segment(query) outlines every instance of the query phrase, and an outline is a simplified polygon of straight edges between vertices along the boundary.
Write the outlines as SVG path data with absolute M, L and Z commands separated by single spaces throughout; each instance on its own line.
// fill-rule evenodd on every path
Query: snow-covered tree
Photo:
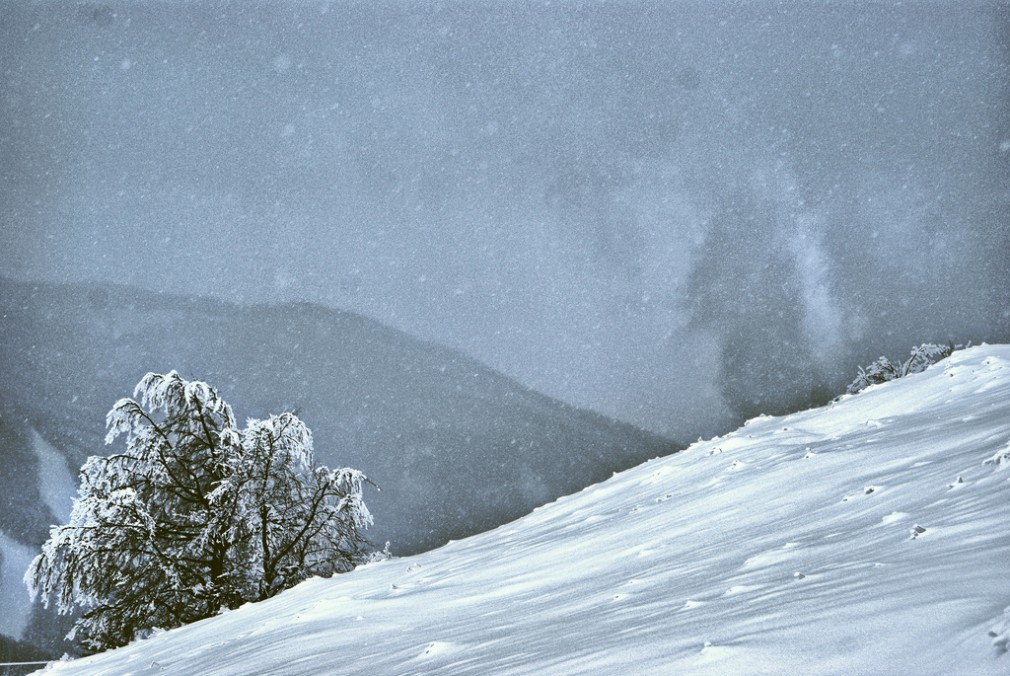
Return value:
M 854 380 L 847 388 L 847 392 L 851 394 L 855 394 L 872 385 L 890 381 L 901 376 L 901 366 L 893 363 L 885 356 L 882 356 L 866 367 L 860 367 L 859 372 Z
M 247 577 L 246 597 L 266 598 L 310 575 L 329 575 L 349 570 L 368 556 L 361 530 L 371 524 L 371 517 L 362 500 L 362 487 L 367 480 L 361 472 L 348 468 L 333 470 L 314 464 L 311 432 L 294 414 L 286 413 L 265 420 L 250 420 L 241 434 L 241 453 L 234 455 L 232 478 L 221 486 L 221 492 L 235 492 L 240 519 L 236 520 L 232 538 L 241 552 Z
M 929 366 L 951 355 L 955 349 L 954 345 L 949 343 L 941 345 L 940 344 L 924 343 L 911 350 L 910 356 L 903 364 L 903 375 L 922 372 Z
M 943 345 L 924 343 L 912 349 L 909 358 L 903 362 L 895 363 L 883 356 L 864 368 L 860 367 L 858 375 L 848 387 L 847 392 L 851 394 L 855 394 L 871 385 L 890 381 L 910 374 L 924 371 L 928 366 L 949 356 L 956 349 L 953 344 Z
M 265 599 L 311 575 L 328 575 L 349 570 L 368 556 L 362 531 L 373 522 L 362 498 L 365 475 L 354 469 L 331 470 L 314 462 L 311 432 L 294 414 L 286 413 L 263 420 L 249 420 L 244 429 L 238 429 L 230 406 L 207 383 L 185 380 L 173 371 L 166 375 L 148 373 L 135 388 L 134 399 L 122 399 L 107 413 L 107 444 L 124 434 L 126 450 L 107 457 L 90 457 L 80 471 L 81 483 L 68 525 L 53 526 L 50 536 L 24 576 L 32 598 L 40 596 L 47 607 L 53 597 L 60 613 L 80 612 L 71 639 L 79 630 L 84 647 L 100 650 L 125 644 L 150 629 L 175 627 L 247 602 Z

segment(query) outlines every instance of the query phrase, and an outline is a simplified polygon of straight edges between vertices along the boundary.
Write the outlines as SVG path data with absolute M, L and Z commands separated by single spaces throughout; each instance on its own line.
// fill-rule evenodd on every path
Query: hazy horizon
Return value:
M 59 3 L 14 0 L 0 6 L 0 275 L 60 281 L 103 280 L 239 302 L 307 301 L 363 314 L 425 339 L 457 347 L 540 391 L 668 435 L 712 433 L 745 416 L 799 406 L 852 379 L 852 364 L 883 353 L 898 357 L 920 341 L 1010 341 L 1010 5 L 1005 2 L 848 5 L 829 3 L 386 3 L 318 2 Z

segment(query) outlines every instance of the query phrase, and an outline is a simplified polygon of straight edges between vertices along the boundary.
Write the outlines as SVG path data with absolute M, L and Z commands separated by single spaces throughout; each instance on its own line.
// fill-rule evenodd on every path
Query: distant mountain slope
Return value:
M 678 450 L 673 442 L 543 396 L 456 351 L 419 340 L 358 315 L 305 304 L 245 307 L 208 300 L 152 293 L 119 286 L 18 283 L 0 278 L 0 608 L 0 632 L 53 646 L 62 634 L 41 612 L 29 618 L 28 596 L 20 579 L 27 553 L 38 549 L 51 524 L 66 517 L 76 484 L 76 472 L 87 456 L 112 452 L 103 442 L 105 413 L 149 371 L 179 370 L 185 377 L 210 381 L 232 405 L 239 420 L 295 409 L 313 431 L 317 456 L 324 464 L 361 468 L 382 489 L 365 491 L 377 524 L 367 535 L 379 546 L 389 539 L 396 554 L 417 552 L 497 526 L 559 496 L 581 488 L 646 459 Z
M 271 599 L 92 658 L 56 665 L 59 673 L 259 674 L 336 673 L 414 674 L 675 673 L 738 674 L 1010 674 L 1010 590 L 1010 346 L 982 346 L 960 352 L 923 372 L 848 396 L 827 407 L 779 418 L 758 418 L 730 435 L 698 443 L 685 452 L 639 466 L 500 528 L 416 557 L 386 561 L 328 580 L 314 579 Z
M 370 536 L 377 544 L 390 539 L 395 552 L 415 552 L 504 523 L 546 502 L 649 458 L 677 450 L 669 441 L 543 396 L 454 350 L 421 341 L 360 316 L 305 304 L 243 307 L 209 300 L 157 294 L 118 286 L 33 284 L 0 280 L 0 440 L 4 442 L 0 486 L 8 501 L 0 521 L 0 529 L 24 544 L 37 544 L 54 518 L 52 488 L 42 489 L 34 474 L 42 456 L 33 449 L 33 432 L 67 456 L 67 469 L 74 473 L 89 454 L 104 454 L 104 415 L 116 400 L 129 394 L 145 372 L 177 369 L 187 378 L 207 380 L 221 391 L 240 419 L 295 409 L 314 432 L 317 456 L 326 464 L 361 468 L 382 490 L 366 494 L 377 523 Z

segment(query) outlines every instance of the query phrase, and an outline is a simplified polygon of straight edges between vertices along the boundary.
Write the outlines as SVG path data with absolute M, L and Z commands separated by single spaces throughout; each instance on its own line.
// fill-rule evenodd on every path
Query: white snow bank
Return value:
M 457 673 L 821 673 L 1010 674 L 1010 623 L 1010 472 L 1004 463 L 983 463 L 1006 449 L 1010 436 L 1010 346 L 982 346 L 957 353 L 925 372 L 869 389 L 824 408 L 780 418 L 758 418 L 736 432 L 623 473 L 496 530 L 415 557 L 382 562 L 330 580 L 313 579 L 277 597 L 98 656 L 53 666 L 60 672 L 132 674 Z
M 31 613 L 31 605 L 22 578 L 36 552 L 31 548 L 17 542 L 0 531 L 0 633 L 18 639 L 22 638 L 29 621 Z
M 16 638 L 22 638 L 29 622 L 32 609 L 30 599 L 23 581 L 24 573 L 37 552 L 32 548 L 21 544 L 0 531 L 0 633 Z M 32 448 L 39 462 L 38 480 L 39 492 L 44 502 L 58 519 L 64 522 L 68 519 L 72 502 L 71 498 L 76 492 L 76 483 L 66 466 L 63 456 L 35 430 L 31 428 Z
M 67 468 L 64 456 L 50 444 L 35 430 L 31 428 L 32 446 L 39 463 L 39 491 L 45 503 L 61 523 L 66 523 L 70 515 L 74 497 L 77 492 L 77 482 L 75 478 Z

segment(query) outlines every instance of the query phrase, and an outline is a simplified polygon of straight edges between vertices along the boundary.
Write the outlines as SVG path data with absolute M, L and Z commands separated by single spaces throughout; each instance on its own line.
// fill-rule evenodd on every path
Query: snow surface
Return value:
M 77 493 L 77 481 L 68 469 L 63 455 L 43 438 L 35 429 L 31 429 L 32 448 L 39 462 L 39 492 L 43 500 L 57 518 L 60 524 L 68 521 L 73 503 L 73 498 Z
M 21 544 L 0 530 L 0 633 L 15 638 L 23 638 L 31 616 L 32 604 L 22 580 L 26 569 L 37 553 L 36 549 Z M 66 466 L 63 456 L 34 429 L 30 429 L 32 448 L 39 462 L 39 492 L 45 504 L 61 522 L 67 522 L 72 504 L 72 496 L 76 494 L 76 482 Z
M 513 523 L 421 555 L 372 564 L 333 579 L 313 579 L 277 597 L 104 654 L 50 667 L 67 673 L 216 673 L 239 674 L 338 673 L 821 673 L 1010 674 L 1010 484 L 1007 463 L 993 462 L 1010 441 L 1010 346 L 982 346 L 960 352 L 920 374 L 870 388 L 823 408 L 779 418 L 759 417 L 732 434 L 698 443 L 680 454 L 652 461 L 549 505 Z
M 25 572 L 36 553 L 35 549 L 19 543 L 0 531 L 0 633 L 18 639 L 23 637 L 31 616 L 31 604 L 22 581 Z

